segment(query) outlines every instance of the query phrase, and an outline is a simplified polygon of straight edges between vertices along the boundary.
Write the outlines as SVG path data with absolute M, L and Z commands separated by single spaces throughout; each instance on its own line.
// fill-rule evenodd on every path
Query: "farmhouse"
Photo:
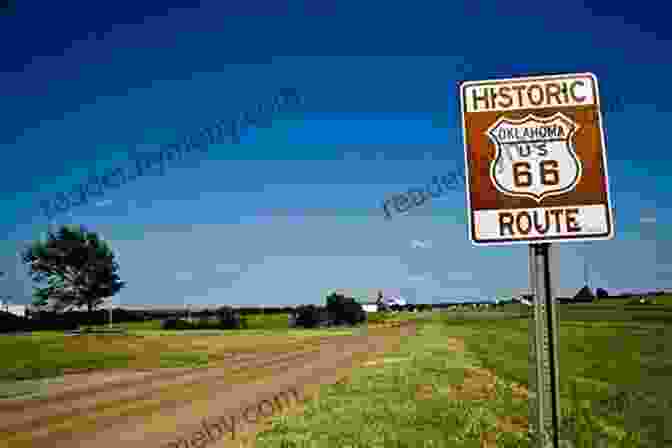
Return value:
M 360 302 L 365 312 L 370 313 L 377 312 L 378 310 L 378 304 L 375 302 L 363 302 L 365 303 Z
M 7 302 L 0 301 L 0 310 L 13 314 L 17 316 L 24 317 L 26 316 L 27 305 L 14 305 Z
M 563 304 L 582 303 L 591 303 L 595 299 L 595 295 L 587 285 L 578 290 L 579 291 L 563 288 L 559 288 L 556 292 L 556 297 L 557 303 Z M 527 291 L 526 292 L 519 294 L 514 300 L 529 306 L 533 306 L 534 300 L 534 296 Z
M 346 297 L 353 297 L 356 302 L 360 304 L 366 313 L 371 313 L 381 311 L 394 305 L 406 306 L 407 304 L 405 300 L 398 296 L 385 296 L 381 297 L 382 291 L 378 290 L 364 290 L 354 291 L 339 289 L 338 292 Z
M 594 302 L 595 296 L 591 289 L 586 285 L 579 290 L 572 298 L 564 297 L 557 297 L 557 301 L 561 304 L 582 303 L 589 303 Z

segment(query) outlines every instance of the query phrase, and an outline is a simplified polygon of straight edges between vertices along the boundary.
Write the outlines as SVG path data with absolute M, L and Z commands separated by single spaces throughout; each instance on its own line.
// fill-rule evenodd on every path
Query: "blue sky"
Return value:
M 670 53 L 670 36 L 658 12 L 636 5 L 587 7 L 578 1 L 563 2 L 562 11 L 530 2 L 414 2 L 411 10 L 387 2 L 315 1 L 247 1 L 244 6 L 220 2 L 160 2 L 148 7 L 125 1 L 109 6 L 81 3 L 78 14 L 32 1 L 21 1 L 13 15 L 0 16 L 0 38 L 12 44 L 0 70 L 0 148 L 5 156 L 0 184 L 0 269 L 9 272 L 2 288 L 18 303 L 28 303 L 33 286 L 16 254 L 23 243 L 39 238 L 48 227 L 38 202 L 85 181 L 90 172 L 129 165 L 129 150 L 149 151 L 270 99 L 283 87 L 295 87 L 305 101 L 296 111 L 275 113 L 271 129 L 251 129 L 240 144 L 212 144 L 206 153 L 167 165 L 165 175 L 144 176 L 54 219 L 56 224 L 85 224 L 105 237 L 116 251 L 127 288 L 115 297 L 119 304 L 278 304 L 323 303 L 328 292 L 339 287 L 366 296 L 380 289 L 426 303 L 441 298 L 469 298 L 511 294 L 528 286 L 526 246 L 479 248 L 468 242 L 464 187 L 385 221 L 381 202 L 394 194 L 422 185 L 464 163 L 458 116 L 458 81 L 534 73 L 593 71 L 599 79 L 603 104 L 623 104 L 606 112 L 605 123 L 612 198 L 616 211 L 616 238 L 609 242 L 559 243 L 559 288 L 570 290 L 582 287 L 584 258 L 591 264 L 591 285 L 609 289 L 670 288 L 670 182 L 667 144 L 657 136 L 668 126 L 672 93 L 665 87 L 672 71 L 665 55 Z

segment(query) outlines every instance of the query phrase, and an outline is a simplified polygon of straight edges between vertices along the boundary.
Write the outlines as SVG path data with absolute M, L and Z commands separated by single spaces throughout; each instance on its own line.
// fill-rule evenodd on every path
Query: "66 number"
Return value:
M 557 161 L 553 160 L 544 160 L 539 163 L 541 181 L 542 185 L 550 186 L 559 185 L 559 173 L 558 169 L 559 165 Z M 532 185 L 532 174 L 530 171 L 530 163 L 526 162 L 517 162 L 512 164 L 513 170 L 513 180 L 516 187 L 528 187 Z

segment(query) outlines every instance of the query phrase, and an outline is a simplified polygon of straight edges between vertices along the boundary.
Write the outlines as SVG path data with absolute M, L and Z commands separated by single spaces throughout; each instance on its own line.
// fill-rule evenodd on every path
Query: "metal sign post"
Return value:
M 530 244 L 530 282 L 534 297 L 534 321 L 530 323 L 530 424 L 532 432 L 536 437 L 536 448 L 559 448 L 560 404 L 558 358 L 557 354 L 558 338 L 557 310 L 555 306 L 554 285 L 552 275 L 551 251 L 552 247 L 550 243 Z
M 557 276 L 553 276 L 551 242 L 595 241 L 612 239 L 614 235 L 613 212 L 609 191 L 606 150 L 597 78 L 590 72 L 474 81 L 465 81 L 460 84 L 460 105 L 465 156 L 468 229 L 470 241 L 477 246 L 529 245 L 531 287 L 534 297 L 534 322 L 530 322 L 530 423 L 538 439 L 537 448 L 559 448 L 559 426 L 560 420 L 558 360 L 558 328 L 554 289 Z

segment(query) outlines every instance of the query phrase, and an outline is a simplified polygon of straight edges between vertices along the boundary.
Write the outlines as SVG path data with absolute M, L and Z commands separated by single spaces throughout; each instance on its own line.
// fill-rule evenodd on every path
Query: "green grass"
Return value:
M 308 402 L 301 415 L 273 417 L 273 428 L 258 435 L 254 445 L 260 448 L 281 447 L 451 447 L 480 447 L 481 432 L 495 432 L 497 416 L 526 416 L 528 411 L 526 402 L 513 402 L 509 385 L 502 381 L 497 381 L 498 399 L 491 401 L 457 401 L 448 396 L 449 386 L 464 383 L 464 369 L 479 366 L 480 361 L 468 353 L 449 351 L 445 332 L 439 325 L 423 325 L 417 337 L 403 338 L 400 350 L 387 354 L 379 365 L 355 370 L 347 383 L 320 387 L 318 399 Z M 526 446 L 523 434 L 500 433 L 497 447 Z M 431 392 L 420 399 L 415 395 L 420 386 Z
M 288 329 L 288 314 L 279 313 L 281 314 L 261 314 L 243 315 L 247 320 L 249 330 L 250 329 Z M 149 321 L 139 322 L 126 322 L 119 324 L 114 324 L 119 326 L 124 327 L 130 330 L 139 330 L 143 331 L 152 330 L 161 330 L 161 325 L 162 319 L 154 319 Z
M 529 372 L 528 355 L 528 319 L 489 319 L 486 311 L 482 318 L 456 319 L 454 311 L 428 313 L 369 314 L 373 322 L 414 319 L 422 323 L 419 337 L 402 339 L 402 350 L 388 355 L 389 365 L 356 370 L 349 385 L 325 386 L 319 400 L 301 417 L 280 417 L 271 431 L 260 436 L 259 446 L 309 446 L 324 437 L 319 446 L 432 446 L 478 446 L 478 433 L 492 430 L 495 417 L 505 415 L 528 415 L 527 405 L 508 401 L 510 381 L 527 384 Z M 628 318 L 618 321 L 560 320 L 559 355 L 564 428 L 570 424 L 572 436 L 600 433 L 609 438 L 609 446 L 618 446 L 628 433 L 672 417 L 672 388 L 667 387 L 672 374 L 672 324 L 663 320 L 632 321 L 632 311 Z M 32 379 L 58 376 L 63 368 L 124 367 L 136 355 L 126 346 L 151 344 L 146 353 L 159 353 L 161 366 L 205 365 L 209 360 L 204 348 L 188 348 L 188 341 L 198 341 L 200 336 L 212 336 L 214 345 L 230 337 L 232 342 L 254 336 L 270 336 L 275 343 L 319 336 L 353 334 L 358 328 L 289 329 L 281 325 L 281 315 L 266 315 L 267 322 L 255 316 L 255 328 L 239 330 L 160 331 L 160 321 L 124 324 L 129 330 L 129 336 L 94 335 L 66 337 L 60 332 L 40 332 L 30 336 L 6 336 L 0 339 L 0 380 Z M 448 384 L 460 384 L 465 367 L 480 366 L 494 369 L 500 380 L 497 386 L 501 397 L 491 402 L 458 403 L 448 399 L 444 393 Z M 529 446 L 523 435 L 503 434 L 498 447 Z M 420 384 L 431 384 L 435 393 L 432 399 L 416 400 L 411 392 Z M 467 354 L 447 351 L 447 337 L 464 337 Z M 0 396 L 19 395 L 19 383 L 0 383 Z M 666 446 L 649 441 L 649 445 L 628 442 L 627 447 Z M 40 382 L 21 382 L 28 390 Z M 186 341 L 182 352 L 175 345 L 176 341 Z M 418 440 L 433 440 L 434 444 L 421 444 Z M 360 439 L 348 442 L 354 434 Z
M 259 435 L 256 445 L 262 448 L 279 447 L 438 447 L 479 446 L 479 432 L 493 431 L 496 416 L 528 415 L 527 403 L 510 401 L 510 382 L 528 384 L 528 319 L 490 320 L 456 320 L 447 313 L 436 313 L 421 328 L 420 336 L 406 339 L 400 352 L 388 355 L 389 359 L 403 361 L 356 371 L 349 384 L 323 386 L 318 399 L 300 416 L 279 416 L 274 418 L 272 429 Z M 669 446 L 660 441 L 661 433 L 647 432 L 672 416 L 662 405 L 672 403 L 672 393 L 665 386 L 672 377 L 672 349 L 664 344 L 672 335 L 672 326 L 659 322 L 560 322 L 560 361 L 562 418 L 561 435 L 576 447 L 593 447 L 594 437 L 604 438 L 608 447 L 636 448 Z M 497 383 L 498 398 L 492 401 L 462 402 L 449 400 L 443 392 L 448 384 L 460 384 L 465 367 L 480 366 L 494 369 L 499 379 Z M 498 447 L 530 446 L 530 441 L 522 434 L 499 434 Z M 412 395 L 417 385 L 430 383 L 437 394 L 430 400 L 417 400 Z M 465 338 L 467 353 L 459 354 L 446 350 L 448 336 Z
M 65 341 L 66 337 L 62 332 L 36 332 L 30 336 L 7 336 L 0 338 L 0 352 L 4 354 L 0 359 L 0 381 L 31 379 L 59 376 L 64 368 L 81 368 L 110 366 L 123 366 L 128 362 L 129 356 L 121 352 L 94 352 L 82 350 L 74 351 L 67 350 Z
M 373 312 L 367 314 L 367 319 L 368 323 L 374 324 L 379 323 L 388 323 L 422 319 L 426 316 L 431 315 L 430 311 L 417 312 L 403 311 L 398 312 Z
M 635 299 L 634 298 L 621 299 L 623 298 L 611 298 L 599 299 L 595 304 L 608 305 L 623 306 L 630 300 Z M 653 299 L 657 305 L 663 305 L 672 306 L 672 295 L 664 295 L 660 296 L 646 296 L 644 298 Z
M 392 313 L 378 312 L 371 312 L 373 313 L 368 313 L 367 318 L 369 323 L 376 323 L 390 321 L 394 318 L 394 314 Z
M 201 337 L 226 338 L 237 341 L 241 336 L 246 337 L 266 336 L 279 343 L 287 339 L 308 338 L 324 336 L 351 335 L 358 328 L 325 328 L 313 329 L 289 328 L 286 314 L 250 315 L 249 328 L 242 330 L 219 330 L 215 329 L 193 330 L 161 330 L 161 320 L 115 324 L 128 330 L 127 335 L 95 335 L 65 336 L 63 331 L 43 331 L 24 336 L 7 335 L 0 338 L 0 383 L 0 397 L 3 396 L 2 388 L 9 390 L 5 395 L 13 393 L 19 385 L 15 387 L 8 383 L 25 380 L 32 380 L 61 376 L 65 369 L 92 369 L 127 368 L 131 362 L 143 356 L 143 347 L 147 347 L 147 354 L 157 355 L 158 363 L 155 367 L 177 367 L 202 366 L 208 363 L 207 353 L 202 350 L 195 349 L 189 345 L 192 339 Z M 184 340 L 183 347 L 167 346 L 161 338 L 167 336 Z
M 648 399 L 659 408 L 652 411 L 654 419 L 670 418 L 669 410 L 665 411 L 663 406 L 672 404 L 672 393 L 667 385 L 672 377 L 672 347 L 666 343 L 672 336 L 672 325 L 653 322 L 574 322 L 560 321 L 559 346 L 559 364 L 562 404 L 567 415 L 572 413 L 571 389 L 575 385 L 579 403 L 588 401 L 598 414 L 605 414 L 594 420 L 600 425 L 600 431 L 608 434 L 612 444 L 627 431 L 641 427 L 642 403 Z M 445 320 L 445 324 L 451 334 L 462 336 L 467 342 L 468 349 L 474 352 L 485 365 L 496 370 L 499 375 L 527 384 L 529 372 L 528 355 L 528 319 L 513 320 L 494 320 L 472 321 Z M 639 401 L 628 411 L 618 410 L 611 413 L 600 410 L 609 399 L 619 395 L 636 396 Z
M 656 304 L 672 306 L 672 295 L 665 295 L 661 296 L 656 296 L 654 297 Z
M 162 320 L 158 319 L 151 320 L 140 322 L 125 322 L 118 324 L 113 323 L 113 325 L 123 327 L 129 330 L 161 330 L 161 324 Z
M 173 367 L 202 366 L 208 363 L 207 353 L 189 350 L 181 350 L 162 344 L 156 340 L 145 341 L 136 334 L 124 335 L 98 335 L 66 336 L 61 332 L 45 332 L 35 332 L 30 336 L 7 336 L 0 339 L 0 351 L 3 355 L 0 359 L 0 380 L 3 384 L 0 390 L 16 390 L 11 384 L 18 381 L 57 377 L 62 375 L 66 369 L 76 370 L 97 369 L 125 368 L 145 355 L 156 355 L 157 367 Z
M 281 313 L 276 314 L 262 314 L 246 315 L 242 316 L 247 320 L 248 329 L 289 329 L 289 314 Z

